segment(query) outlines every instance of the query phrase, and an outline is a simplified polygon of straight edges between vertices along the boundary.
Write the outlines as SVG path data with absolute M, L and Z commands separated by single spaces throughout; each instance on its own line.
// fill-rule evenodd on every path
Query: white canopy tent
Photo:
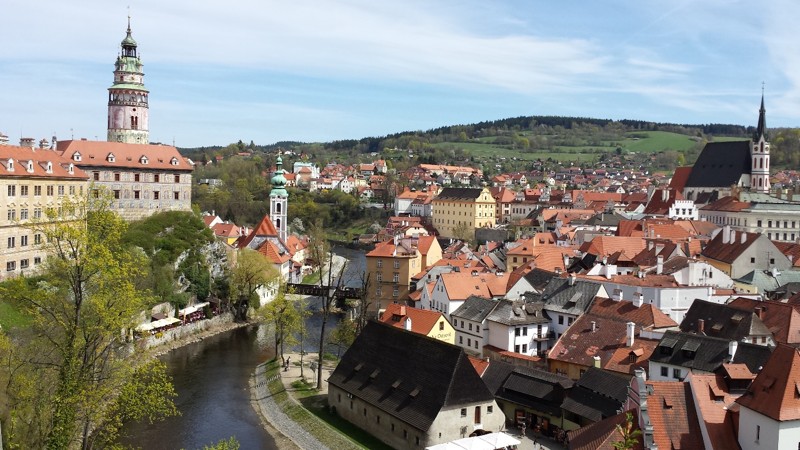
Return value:
M 491 450 L 504 449 L 509 446 L 520 445 L 520 441 L 505 433 L 501 432 L 497 432 L 479 436 L 460 439 L 453 441 L 428 447 L 425 450 Z
M 180 320 L 173 317 L 167 317 L 169 318 L 162 319 L 155 321 L 143 324 L 136 327 L 136 331 L 141 332 L 146 332 L 157 329 L 161 328 L 181 322 Z

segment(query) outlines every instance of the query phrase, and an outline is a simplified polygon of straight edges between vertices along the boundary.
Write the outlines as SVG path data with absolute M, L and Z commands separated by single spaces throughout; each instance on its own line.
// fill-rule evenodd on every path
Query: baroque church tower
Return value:
M 278 235 L 281 241 L 286 242 L 287 234 L 287 217 L 288 193 L 285 188 L 286 182 L 287 181 L 283 174 L 282 163 L 282 159 L 279 155 L 276 161 L 276 170 L 274 175 L 271 179 L 272 188 L 269 195 L 270 199 L 270 207 L 269 218 L 274 225 L 278 232 Z
M 148 106 L 148 91 L 145 87 L 143 81 L 144 74 L 142 70 L 143 65 L 137 53 L 137 42 L 132 38 L 129 15 L 128 20 L 127 36 L 121 43 L 121 52 L 116 61 L 115 65 L 113 85 L 109 88 L 107 141 L 137 144 L 149 144 Z
M 750 151 L 752 163 L 751 168 L 751 191 L 763 193 L 769 193 L 770 189 L 770 145 L 767 139 L 764 100 L 764 95 L 762 91 L 762 97 L 757 128 L 752 138 Z

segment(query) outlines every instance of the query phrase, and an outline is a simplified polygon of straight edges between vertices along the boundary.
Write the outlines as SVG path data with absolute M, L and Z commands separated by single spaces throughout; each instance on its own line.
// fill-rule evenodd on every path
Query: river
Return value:
M 277 449 L 275 441 L 264 429 L 257 414 L 250 404 L 249 379 L 257 365 L 274 356 L 272 341 L 265 326 L 253 326 L 219 334 L 198 342 L 176 349 L 161 357 L 167 366 L 178 395 L 175 403 L 182 415 L 153 424 L 142 423 L 130 424 L 125 427 L 126 438 L 120 443 L 149 450 L 197 449 L 235 435 L 242 449 Z M 336 253 L 350 260 L 345 273 L 345 284 L 357 287 L 366 265 L 363 251 L 337 248 Z M 304 345 L 306 352 L 316 352 L 321 321 L 318 302 L 310 298 L 306 305 L 313 313 L 306 321 L 310 338 Z M 328 330 L 333 329 L 340 318 L 333 316 L 329 321 Z

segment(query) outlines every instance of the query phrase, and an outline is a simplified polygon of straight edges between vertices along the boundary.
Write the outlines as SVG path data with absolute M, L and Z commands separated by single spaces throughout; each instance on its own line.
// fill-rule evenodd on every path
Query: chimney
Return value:
M 727 244 L 729 243 L 730 233 L 730 227 L 729 225 L 725 225 L 722 230 L 722 242 L 723 244 Z
M 568 280 L 569 286 L 574 286 L 576 279 L 576 277 L 574 273 L 571 273 L 569 277 L 569 282 Z
M 634 307 L 639 308 L 643 305 L 643 297 L 642 293 L 638 292 L 634 294 L 632 302 Z
M 704 322 L 706 322 L 702 319 L 698 319 L 697 322 L 697 333 L 700 334 L 704 334 Z
M 763 307 L 759 306 L 756 306 L 754 310 L 758 318 L 763 320 L 763 314 L 764 310 Z
M 662 200 L 663 202 L 667 202 L 669 198 L 669 193 L 667 189 L 662 189 Z
M 601 368 L 601 360 L 600 356 L 594 356 L 593 359 L 593 363 L 594 367 L 599 368 Z
M 633 322 L 628 322 L 627 325 L 627 347 L 632 347 L 634 344 L 635 327 L 635 323 Z
M 734 358 L 738 347 L 738 341 L 734 340 L 733 340 L 729 342 L 729 353 L 730 361 L 733 361 Z
M 592 332 L 596 332 L 596 321 L 591 321 L 591 330 Z
M 747 239 L 747 235 L 746 232 L 742 232 L 741 235 L 741 244 L 745 244 Z
M 658 254 L 657 259 L 656 274 L 662 274 L 663 270 L 663 266 L 664 260 L 663 256 L 659 255 Z
M 570 260 L 568 255 L 563 255 L 563 260 L 564 266 L 565 268 L 569 267 L 570 264 L 569 263 Z
M 406 316 L 406 305 L 405 307 L 404 305 L 399 307 L 399 315 L 402 316 Z
M 404 324 L 404 329 L 408 331 L 411 331 L 412 327 L 412 321 L 410 317 L 406 317 Z
M 731 230 L 730 233 L 730 243 L 733 244 L 736 242 L 736 232 L 735 230 Z
M 20 147 L 36 148 L 35 147 L 35 138 L 20 138 Z

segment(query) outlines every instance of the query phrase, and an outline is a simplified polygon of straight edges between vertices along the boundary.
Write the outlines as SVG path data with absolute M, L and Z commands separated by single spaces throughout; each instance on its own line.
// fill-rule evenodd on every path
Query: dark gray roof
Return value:
M 436 199 L 459 200 L 474 200 L 478 198 L 481 194 L 483 190 L 482 188 L 444 188 L 436 197 Z
M 544 290 L 541 297 L 545 304 L 545 309 L 549 311 L 561 312 L 575 315 L 579 315 L 585 312 L 589 307 L 601 288 L 601 284 L 574 279 L 574 284 L 571 284 L 571 278 L 567 278 L 552 278 Z
M 561 405 L 568 389 L 572 388 L 574 382 L 567 377 L 542 370 L 523 367 L 514 367 L 514 369 L 508 376 L 497 393 L 497 398 L 526 406 L 555 415 L 561 415 Z
M 356 339 L 329 378 L 329 383 L 420 430 L 427 431 L 442 408 L 491 401 L 494 397 L 477 373 L 464 352 L 460 347 L 414 333 L 410 333 L 378 322 L 370 322 Z
M 764 346 L 739 342 L 732 362 L 729 356 L 729 340 L 681 332 L 667 331 L 650 357 L 650 361 L 709 372 L 714 372 L 724 363 L 745 363 L 752 373 L 757 373 L 758 369 L 764 365 L 771 353 L 771 348 Z
M 533 288 L 541 290 L 545 288 L 552 278 L 556 276 L 554 273 L 540 268 L 534 268 L 526 273 L 523 278 L 530 283 Z
M 526 303 L 521 301 L 514 301 L 502 299 L 497 306 L 486 318 L 487 320 L 511 326 L 533 324 L 540 324 L 549 323 L 550 320 L 543 308 L 545 303 L 539 302 Z
M 620 221 L 624 219 L 621 215 L 614 213 L 599 213 L 586 220 L 585 224 L 588 225 L 606 227 L 611 227 L 618 226 Z
M 456 317 L 467 320 L 478 322 L 482 322 L 498 306 L 499 301 L 495 299 L 488 299 L 481 297 L 472 295 L 465 300 L 464 303 L 451 313 L 451 317 Z
M 715 187 L 726 188 L 736 184 L 743 174 L 750 174 L 751 170 L 750 147 L 751 141 L 727 141 L 707 143 L 694 165 L 686 183 L 684 187 Z
M 692 304 L 680 325 L 680 330 L 686 332 L 699 333 L 699 320 L 704 320 L 702 334 L 725 339 L 740 341 L 749 336 L 771 336 L 772 334 L 754 312 L 725 305 L 697 299 Z
M 563 409 L 593 421 L 598 421 L 616 414 L 622 410 L 628 396 L 628 390 L 632 376 L 607 371 L 599 368 L 590 367 L 575 384 L 573 388 L 567 393 L 567 397 L 562 404 Z

